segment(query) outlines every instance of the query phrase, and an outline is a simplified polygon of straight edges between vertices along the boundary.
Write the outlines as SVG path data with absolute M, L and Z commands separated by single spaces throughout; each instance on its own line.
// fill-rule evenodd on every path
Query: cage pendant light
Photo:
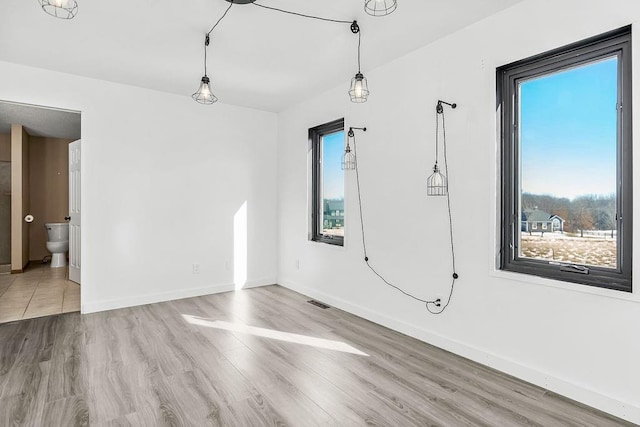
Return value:
M 207 33 L 205 37 L 204 50 L 204 75 L 201 79 L 200 85 L 197 91 L 192 94 L 192 98 L 197 102 L 201 104 L 208 105 L 212 104 L 218 101 L 218 99 L 213 93 L 210 86 L 210 80 L 207 74 L 207 48 L 210 42 L 210 37 Z
M 354 170 L 356 167 L 356 159 L 355 155 L 352 151 L 350 145 L 350 140 L 355 137 L 353 129 L 349 129 L 347 139 L 345 150 L 342 160 L 341 166 L 342 170 Z
M 366 0 L 364 6 L 366 13 L 372 16 L 385 16 L 390 14 L 396 10 L 397 6 L 397 0 Z
M 427 196 L 443 196 L 447 195 L 448 188 L 447 185 L 447 177 L 443 174 L 440 171 L 437 160 L 433 168 L 433 174 L 428 177 L 427 182 Z
M 218 99 L 212 92 L 210 86 L 210 79 L 206 75 L 202 77 L 200 86 L 196 92 L 192 94 L 192 98 L 198 103 L 207 105 L 212 104 L 218 101 Z
M 55 17 L 62 19 L 71 19 L 75 17 L 78 10 L 78 6 L 76 0 L 38 0 L 39 3 L 44 11 L 48 14 Z
M 358 103 L 363 103 L 367 101 L 370 92 L 369 92 L 367 80 L 361 72 L 360 48 L 361 46 L 361 37 L 360 28 L 355 20 L 351 25 L 351 30 L 354 34 L 358 34 L 358 43 L 357 54 L 358 70 L 354 77 L 352 78 L 350 88 L 348 92 L 350 97 L 351 102 Z
M 350 100 L 355 103 L 362 103 L 366 102 L 369 94 L 367 79 L 359 72 L 352 78 L 349 92 Z
M 450 107 L 455 109 L 457 105 L 455 103 L 451 104 L 439 100 L 436 107 L 436 124 L 435 147 L 435 163 L 433 168 L 433 172 L 427 179 L 427 196 L 446 196 L 448 193 L 448 180 L 446 175 L 447 171 L 446 140 L 446 133 L 444 111 L 443 104 L 449 105 Z M 440 116 L 442 119 L 442 126 L 443 144 L 445 167 L 445 173 L 441 173 L 438 163 L 438 145 Z

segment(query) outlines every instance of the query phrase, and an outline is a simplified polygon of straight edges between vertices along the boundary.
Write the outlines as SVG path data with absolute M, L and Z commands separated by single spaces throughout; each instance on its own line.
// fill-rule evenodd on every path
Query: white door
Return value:
M 69 215 L 70 219 L 69 226 L 69 280 L 80 283 L 81 271 L 81 140 L 77 140 L 69 144 Z

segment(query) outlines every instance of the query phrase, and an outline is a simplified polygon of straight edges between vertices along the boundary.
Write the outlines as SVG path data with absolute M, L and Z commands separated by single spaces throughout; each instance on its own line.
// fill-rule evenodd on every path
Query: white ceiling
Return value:
M 40 107 L 22 104 L 4 102 L 0 102 L 0 134 L 7 134 L 11 133 L 11 124 L 21 124 L 31 136 L 60 138 L 76 140 L 80 139 L 81 129 L 81 115 L 77 112 Z
M 204 35 L 229 5 L 225 0 L 160 0 L 110 1 L 78 0 L 79 14 L 69 22 L 54 18 L 41 11 L 37 1 L 3 0 L 0 22 L 0 60 L 138 86 L 188 96 L 196 90 L 203 71 L 203 47 Z M 212 35 L 208 61 L 213 90 L 222 102 L 272 111 L 278 111 L 342 83 L 347 92 L 350 79 L 357 70 L 356 55 L 357 37 L 350 32 L 349 25 L 314 21 L 266 10 L 253 5 L 236 4 Z M 258 0 L 260 4 L 339 19 L 358 19 L 362 32 L 362 69 L 363 73 L 510 6 L 523 0 L 399 0 L 398 10 L 386 17 L 370 17 L 363 10 L 364 0 Z M 375 81 L 368 81 L 374 97 Z

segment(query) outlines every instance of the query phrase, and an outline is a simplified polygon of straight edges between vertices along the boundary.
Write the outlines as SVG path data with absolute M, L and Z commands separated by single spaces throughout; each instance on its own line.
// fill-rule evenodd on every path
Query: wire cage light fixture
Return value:
M 427 196 L 446 196 L 448 189 L 447 177 L 442 173 L 440 171 L 437 160 L 433 168 L 433 174 L 427 178 Z
M 44 12 L 48 14 L 57 18 L 64 19 L 71 19 L 75 17 L 77 13 L 78 9 L 78 3 L 74 0 L 38 0 L 38 2 L 41 6 Z
M 204 49 L 204 75 L 201 79 L 200 85 L 197 91 L 192 94 L 192 98 L 198 103 L 206 105 L 210 105 L 218 101 L 218 99 L 213 93 L 210 86 L 210 80 L 207 74 L 207 48 L 210 42 L 210 37 L 208 32 L 205 36 Z
M 368 83 L 361 71 L 361 57 L 360 53 L 361 43 L 361 36 L 360 29 L 356 21 L 352 21 L 351 28 L 351 32 L 358 35 L 357 58 L 358 70 L 354 77 L 352 78 L 349 93 L 351 102 L 358 103 L 363 103 L 367 101 L 369 94 Z
M 201 104 L 208 105 L 212 104 L 218 101 L 218 99 L 213 93 L 210 86 L 210 80 L 208 76 L 204 75 L 201 80 L 201 84 L 196 92 L 192 94 L 192 98 L 197 102 Z
M 354 150 L 353 152 L 350 145 L 350 141 L 353 140 L 354 148 L 355 151 L 355 136 L 354 129 L 366 131 L 366 127 L 358 128 L 350 127 L 347 134 L 347 140 L 344 153 L 342 159 L 341 166 L 342 170 L 356 170 L 356 161 L 357 161 Z
M 397 8 L 397 0 L 365 0 L 365 4 L 364 8 L 366 13 L 372 16 L 385 16 L 390 14 L 394 12 Z
M 435 163 L 433 167 L 433 172 L 427 179 L 427 196 L 448 196 L 448 180 L 447 176 L 448 172 L 446 146 L 446 137 L 445 118 L 443 104 L 447 105 L 454 109 L 458 106 L 454 103 L 449 103 L 439 100 L 436 106 L 436 124 L 435 147 Z M 438 142 L 439 138 L 439 124 L 442 120 L 443 152 L 445 167 L 444 173 L 441 172 L 438 162 L 439 158 L 439 146 Z

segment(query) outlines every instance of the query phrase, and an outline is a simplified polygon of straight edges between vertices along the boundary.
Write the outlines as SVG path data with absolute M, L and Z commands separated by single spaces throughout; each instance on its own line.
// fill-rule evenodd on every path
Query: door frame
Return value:
M 23 102 L 15 100 L 3 99 L 0 98 L 0 103 L 16 105 L 24 107 L 29 107 L 41 109 L 45 109 L 80 114 L 80 123 L 81 133 L 84 126 L 85 118 L 85 112 L 83 112 L 81 108 L 75 108 L 75 106 L 57 107 L 41 104 L 36 104 L 28 102 Z M 80 255 L 81 259 L 85 259 L 85 249 L 86 245 L 83 244 L 84 237 L 81 235 L 80 243 L 81 241 Z M 80 299 L 81 297 L 81 302 L 80 313 L 84 312 L 84 293 L 81 286 Z M 81 173 L 80 179 L 81 185 L 81 212 L 83 209 L 82 196 L 85 192 Z M 84 275 L 81 271 L 81 283 L 84 282 Z M 84 156 L 81 149 L 81 165 L 84 158 Z M 82 136 L 78 139 L 84 139 Z M 85 145 L 86 141 L 82 144 Z

